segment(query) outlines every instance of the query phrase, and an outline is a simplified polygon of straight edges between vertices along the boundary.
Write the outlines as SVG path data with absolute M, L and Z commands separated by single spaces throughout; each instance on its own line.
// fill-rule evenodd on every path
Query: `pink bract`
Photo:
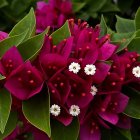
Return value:
M 72 3 L 68 0 L 64 1 L 60 0 L 50 0 L 48 1 L 50 2 L 46 3 L 42 1 L 38 2 L 37 5 L 36 13 L 37 27 L 37 33 L 39 33 L 43 31 L 49 26 L 53 28 L 58 28 L 62 26 L 66 20 L 67 19 L 71 17 L 72 15 Z

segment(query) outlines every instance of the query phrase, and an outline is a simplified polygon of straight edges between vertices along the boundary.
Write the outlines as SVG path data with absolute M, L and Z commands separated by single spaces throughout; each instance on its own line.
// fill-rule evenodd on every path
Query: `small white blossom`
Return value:
M 91 88 L 90 94 L 91 93 L 94 97 L 98 91 L 98 89 L 93 85 Z
M 86 67 L 84 68 L 84 72 L 88 75 L 94 75 L 96 71 L 96 66 L 92 64 L 90 64 L 86 65 Z
M 73 116 L 78 116 L 80 114 L 80 110 L 79 106 L 75 105 L 72 105 L 69 110 L 70 114 Z
M 77 74 L 81 68 L 80 66 L 81 65 L 75 62 L 72 62 L 69 66 L 69 71 L 73 72 L 73 73 Z
M 140 66 L 137 66 L 133 68 L 132 71 L 133 75 L 138 78 L 140 78 Z
M 61 110 L 59 106 L 54 104 L 55 105 L 52 105 L 50 109 L 50 113 L 55 116 L 58 116 L 59 115 Z

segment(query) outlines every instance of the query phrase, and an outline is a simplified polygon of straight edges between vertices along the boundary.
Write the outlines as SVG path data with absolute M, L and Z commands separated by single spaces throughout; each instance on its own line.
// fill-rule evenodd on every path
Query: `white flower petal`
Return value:
M 55 105 L 52 105 L 50 109 L 50 113 L 55 116 L 58 116 L 59 115 L 61 110 L 59 106 L 54 104 Z
M 88 75 L 94 75 L 96 72 L 96 66 L 92 64 L 90 64 L 86 65 L 86 67 L 84 68 L 84 72 Z
M 133 68 L 132 71 L 133 75 L 138 78 L 140 78 L 140 66 L 137 66 Z
M 91 87 L 91 92 L 90 93 L 94 96 L 97 94 L 98 90 L 94 85 Z
M 80 71 L 81 68 L 79 63 L 73 62 L 69 65 L 69 71 L 70 71 L 76 74 Z
M 70 114 L 73 116 L 78 116 L 80 114 L 80 110 L 79 106 L 75 105 L 72 105 L 69 110 Z

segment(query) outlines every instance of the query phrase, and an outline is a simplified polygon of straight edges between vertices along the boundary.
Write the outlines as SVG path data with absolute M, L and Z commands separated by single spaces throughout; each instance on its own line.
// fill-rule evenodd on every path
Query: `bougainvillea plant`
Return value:
M 132 140 L 130 129 L 131 129 L 131 118 L 140 119 L 140 99 L 139 94 L 140 86 L 140 61 L 139 63 L 140 51 L 139 47 L 140 41 L 140 26 L 139 22 L 140 16 L 140 9 L 136 12 L 135 20 L 124 19 L 117 17 L 116 32 L 111 31 L 107 26 L 102 15 L 100 24 L 93 28 L 89 26 L 87 22 L 74 18 L 72 18 L 74 15 L 70 1 L 50 0 L 49 3 L 42 2 L 38 2 L 35 14 L 33 9 L 18 23 L 14 27 L 11 32 L 7 33 L 0 31 L 0 139 L 7 140 L 95 140 L 114 140 L 118 139 L 127 140 Z

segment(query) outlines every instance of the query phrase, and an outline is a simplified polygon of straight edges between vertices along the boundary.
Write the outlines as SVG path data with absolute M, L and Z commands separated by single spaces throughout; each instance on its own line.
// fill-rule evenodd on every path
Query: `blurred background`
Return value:
M 122 17 L 132 19 L 134 18 L 135 13 L 140 5 L 140 0 L 71 0 L 74 13 L 76 18 L 80 18 L 84 20 L 88 21 L 89 24 L 93 26 L 99 23 L 100 21 L 101 14 L 103 14 L 107 23 L 107 25 L 113 29 L 114 29 L 114 27 L 116 20 L 115 16 L 116 14 Z M 0 0 L 0 30 L 7 31 L 7 32 L 10 31 L 13 26 L 22 18 L 26 15 L 31 7 L 37 8 L 36 7 L 36 2 L 37 4 L 38 0 Z M 47 0 L 43 0 L 47 2 L 49 1 Z

